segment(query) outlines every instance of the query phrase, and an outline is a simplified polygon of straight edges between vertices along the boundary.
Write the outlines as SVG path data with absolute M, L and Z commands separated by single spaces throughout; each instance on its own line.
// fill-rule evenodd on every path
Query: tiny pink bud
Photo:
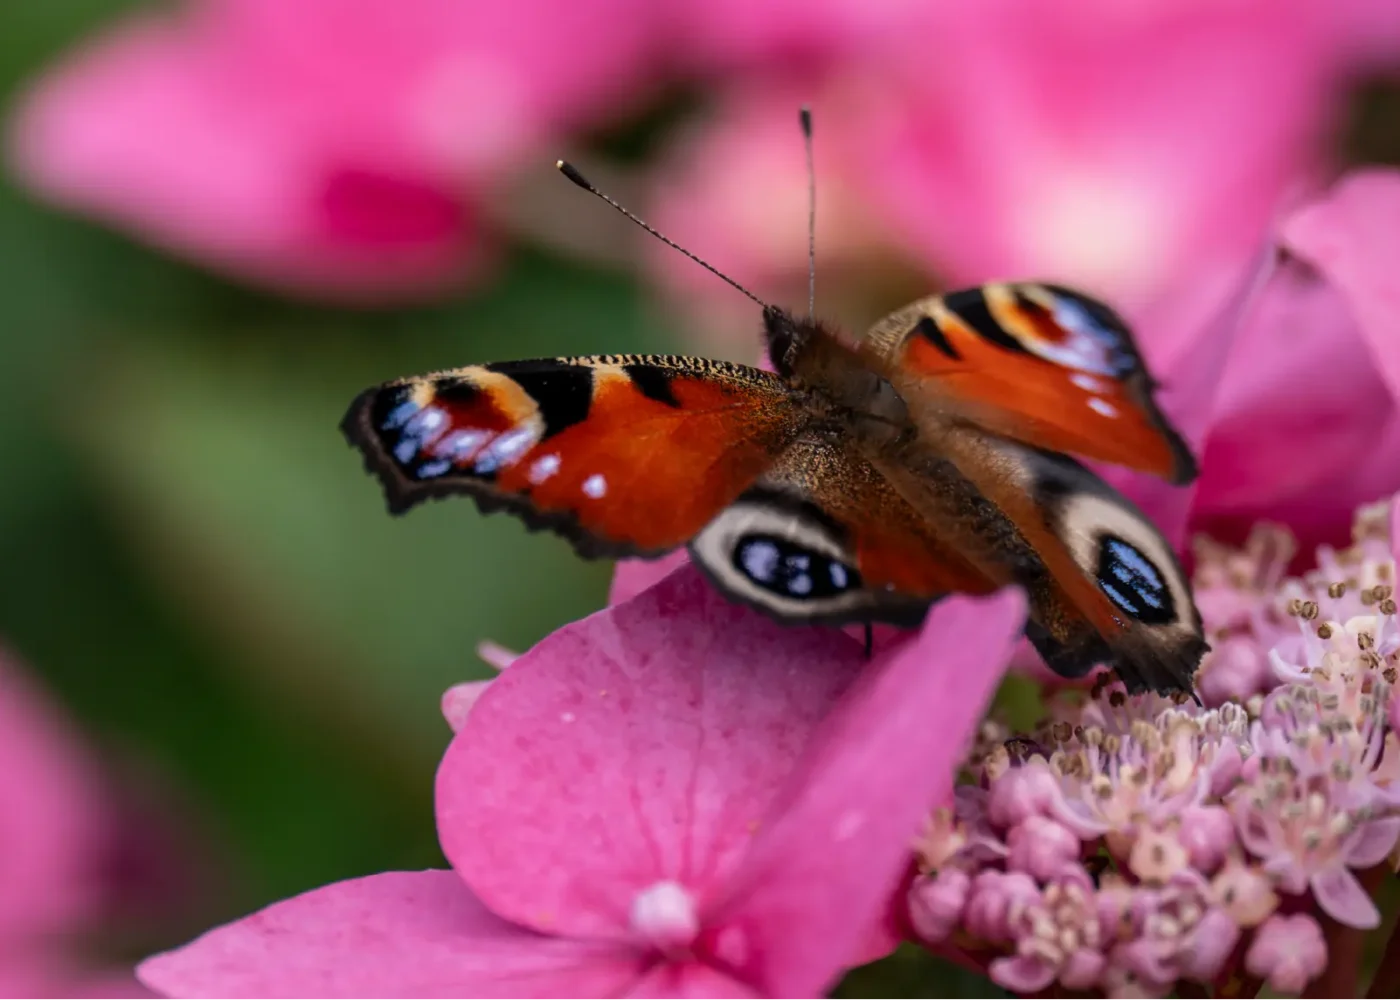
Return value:
M 454 733 L 459 732 L 465 724 L 472 707 L 490 684 L 490 680 L 461 682 L 448 689 L 442 696 L 440 705 L 443 716 Z
M 1241 933 L 1239 926 L 1220 908 L 1210 908 L 1201 918 L 1192 932 L 1189 945 L 1180 952 L 1181 971 L 1184 978 L 1208 984 L 1214 980 L 1236 947 Z
M 908 899 L 910 923 L 920 939 L 932 943 L 943 941 L 952 934 L 963 914 L 969 895 L 972 878 L 962 870 L 948 868 L 941 871 L 934 877 L 917 879 L 911 887 Z
M 1023 871 L 1042 881 L 1047 881 L 1078 861 L 1081 850 L 1081 843 L 1078 837 L 1061 823 L 1042 815 L 1030 815 L 1011 828 L 1007 840 L 1009 851 L 1007 862 L 1010 869 Z
M 991 783 L 987 803 L 987 818 L 995 826 L 1001 829 L 1013 827 L 1032 815 L 1048 813 L 1058 791 L 1057 781 L 1041 762 L 1032 761 L 1021 766 L 1011 768 Z
M 1326 968 L 1327 956 L 1326 946 L 1322 931 L 1316 920 L 1309 913 L 1290 916 L 1274 914 L 1259 927 L 1245 958 L 1245 967 L 1249 974 L 1266 981 L 1269 988 L 1276 992 L 1298 994 Z
M 1255 638 L 1248 636 L 1235 636 L 1225 640 L 1210 654 L 1197 678 L 1197 692 L 1208 705 L 1217 706 L 1229 701 L 1242 703 L 1255 693 L 1264 690 L 1270 677 L 1270 670 L 1266 651 Z
M 1177 832 L 1177 838 L 1187 851 L 1192 866 L 1203 874 L 1210 875 L 1220 866 L 1235 838 L 1234 821 L 1227 810 L 1219 806 L 1192 805 L 1185 808 L 1180 815 L 1180 826 Z
M 1009 912 L 1015 902 L 1027 905 L 1039 899 L 1039 890 L 1034 880 L 1023 872 L 1003 872 L 995 870 L 986 870 L 975 876 L 972 881 L 964 915 L 964 925 L 970 934 L 991 944 L 1002 944 L 1010 941 Z
M 1163 884 L 1188 866 L 1188 852 L 1173 831 L 1150 829 L 1140 831 L 1129 852 L 1128 863 L 1129 871 L 1144 883 L 1155 885 Z

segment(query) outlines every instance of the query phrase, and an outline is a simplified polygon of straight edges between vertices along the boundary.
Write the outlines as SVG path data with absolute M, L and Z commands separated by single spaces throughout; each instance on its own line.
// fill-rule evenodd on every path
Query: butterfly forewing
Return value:
M 582 554 L 592 556 L 656 555 L 684 544 L 771 465 L 801 430 L 801 412 L 776 376 L 748 366 L 676 356 L 604 355 L 519 361 L 468 367 L 388 383 L 363 393 L 351 406 L 341 426 L 381 482 L 391 511 L 399 513 L 429 498 L 454 494 L 472 495 L 484 510 L 509 509 L 532 527 L 553 529 L 571 539 Z
M 921 300 L 881 320 L 869 331 L 861 347 L 888 376 L 915 412 L 930 408 L 958 414 L 972 424 L 1036 447 L 1111 462 L 1185 484 L 1197 475 L 1193 455 L 1151 398 L 1153 384 L 1125 323 L 1110 308 L 1090 297 L 1060 286 L 1022 283 L 988 285 Z

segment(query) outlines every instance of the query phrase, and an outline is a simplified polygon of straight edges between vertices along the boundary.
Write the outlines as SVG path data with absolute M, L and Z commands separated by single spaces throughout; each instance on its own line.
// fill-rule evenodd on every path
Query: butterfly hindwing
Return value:
M 1068 456 L 1011 445 L 1004 452 L 1018 470 L 1026 497 L 1036 506 L 1038 517 L 1031 531 L 1039 550 L 1064 581 L 1075 570 L 1093 587 L 1088 597 L 1081 588 L 1070 588 L 1077 618 L 1094 625 L 1098 642 L 1081 625 L 1067 641 L 1043 643 L 1041 652 L 1052 666 L 1071 675 L 1105 659 L 1114 663 L 1130 691 L 1191 691 L 1195 671 L 1208 647 L 1189 582 L 1169 542 L 1134 504 L 1081 464 Z
M 996 586 L 935 534 L 931 525 L 895 491 L 879 472 L 845 443 L 820 434 L 805 434 L 793 443 L 759 480 L 701 531 L 689 546 L 694 560 L 725 593 L 785 621 L 839 623 L 877 621 L 909 626 L 920 623 L 931 601 L 949 593 L 988 593 Z
M 1062 286 L 1031 283 L 988 284 L 921 300 L 881 320 L 869 331 L 861 347 L 890 378 L 915 413 L 929 406 L 944 414 L 956 414 L 973 425 L 1035 447 L 1100 460 L 1151 473 L 1175 483 L 1191 482 L 1197 467 L 1189 449 L 1158 408 L 1152 396 L 1153 384 L 1126 324 L 1107 305 Z
M 484 511 L 509 510 L 533 528 L 547 528 L 568 537 L 585 556 L 657 555 L 684 544 L 770 466 L 802 429 L 802 415 L 781 380 L 759 369 L 717 361 L 662 355 L 604 355 L 509 362 L 468 367 L 390 382 L 362 393 L 348 410 L 341 428 L 381 481 L 391 511 L 399 513 L 429 498 L 455 494 L 472 495 Z

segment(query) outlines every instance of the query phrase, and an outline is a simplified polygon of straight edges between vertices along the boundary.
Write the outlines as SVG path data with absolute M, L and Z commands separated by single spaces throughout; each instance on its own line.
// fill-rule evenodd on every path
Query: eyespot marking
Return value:
M 1114 604 L 1135 619 L 1150 624 L 1167 624 L 1176 620 L 1176 608 L 1172 593 L 1160 570 L 1140 550 L 1117 536 L 1103 535 L 1100 541 L 1100 553 L 1096 576 L 1099 586 Z
M 791 599 L 827 599 L 860 587 L 859 576 L 855 569 L 791 541 L 768 534 L 749 534 L 738 539 L 733 551 L 733 566 L 755 585 L 780 596 Z

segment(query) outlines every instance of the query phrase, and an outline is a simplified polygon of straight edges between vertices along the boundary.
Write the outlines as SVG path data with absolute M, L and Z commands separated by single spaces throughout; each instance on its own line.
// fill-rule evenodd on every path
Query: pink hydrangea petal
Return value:
M 667 962 L 657 964 L 644 975 L 624 996 L 640 998 L 668 998 L 701 1000 L 707 998 L 751 998 L 763 996 L 746 984 L 708 965 L 697 962 Z
M 1389 263 L 1400 254 L 1400 171 L 1379 168 L 1354 171 L 1343 178 L 1326 197 L 1292 216 L 1284 232 L 1288 246 L 1323 272 L 1345 295 L 1349 309 L 1365 337 L 1394 398 L 1400 399 L 1400 291 Z
M 1163 385 L 1157 399 L 1200 462 L 1217 401 L 1228 373 L 1227 360 L 1252 311 L 1256 308 L 1276 267 L 1276 251 L 1271 244 L 1261 247 L 1247 266 L 1240 270 L 1235 287 L 1209 322 L 1189 339 L 1190 348 L 1179 352 L 1171 364 L 1155 373 Z M 1178 549 L 1185 543 L 1189 515 L 1199 482 L 1183 487 L 1117 468 L 1100 468 L 1105 479 L 1126 493 Z M 1146 333 L 1153 332 L 1150 321 Z
M 541 936 L 495 917 L 450 871 L 388 872 L 329 885 L 279 903 L 207 933 L 181 948 L 149 958 L 137 969 L 142 982 L 165 995 L 176 997 L 313 997 L 336 998 L 491 996 L 506 997 L 614 996 L 639 980 L 645 966 L 639 954 L 615 947 Z
M 1228 530 L 1232 521 L 1246 526 L 1262 518 L 1286 523 L 1307 542 L 1343 538 L 1356 506 L 1397 485 L 1393 465 L 1374 458 L 1400 449 L 1400 418 L 1350 313 L 1345 296 L 1304 261 L 1288 258 L 1277 268 L 1249 322 L 1240 333 L 1215 409 L 1197 492 L 1197 527 L 1217 533 Z
M 629 911 L 638 892 L 660 881 L 675 881 L 702 899 L 733 868 L 819 721 L 858 672 L 863 659 L 859 644 L 834 630 L 785 627 L 721 597 L 694 567 L 683 567 L 633 599 L 566 626 L 526 653 L 493 683 L 446 754 L 437 781 L 438 827 L 444 849 L 456 869 L 495 913 L 543 931 L 614 938 L 629 937 Z
M 17 933 L 46 934 L 65 929 L 65 925 L 84 916 L 97 901 L 98 882 L 93 867 L 104 830 L 104 811 L 96 776 L 82 753 L 77 733 L 0 648 L 0 887 L 0 940 L 12 939 Z
M 867 928 L 878 922 L 908 865 L 913 840 L 932 807 L 951 797 L 955 769 L 1002 675 L 1025 620 L 1025 598 L 1019 590 L 1007 589 L 987 599 L 950 598 L 933 607 L 917 642 L 872 665 L 820 729 L 800 767 L 732 882 L 729 898 L 713 919 L 744 936 L 746 961 L 735 962 L 746 978 L 778 996 L 817 996 L 845 968 L 852 964 Z
M 445 720 L 454 733 L 459 732 L 463 727 L 472 708 L 492 682 L 491 680 L 457 683 L 442 695 L 440 707 Z
M 607 600 L 608 605 L 619 604 L 637 595 L 665 577 L 677 568 L 689 562 L 688 550 L 681 548 L 658 559 L 642 559 L 638 558 L 619 560 L 616 564 Z
M 1313 894 L 1323 912 L 1344 925 L 1361 929 L 1373 929 L 1380 924 L 1380 913 L 1374 902 L 1349 869 L 1339 864 L 1312 875 L 1309 884 Z
M 1400 816 L 1391 816 L 1371 820 L 1362 825 L 1358 838 L 1347 853 L 1345 861 L 1348 866 L 1355 869 L 1365 869 L 1381 863 L 1395 848 L 1400 837 Z

